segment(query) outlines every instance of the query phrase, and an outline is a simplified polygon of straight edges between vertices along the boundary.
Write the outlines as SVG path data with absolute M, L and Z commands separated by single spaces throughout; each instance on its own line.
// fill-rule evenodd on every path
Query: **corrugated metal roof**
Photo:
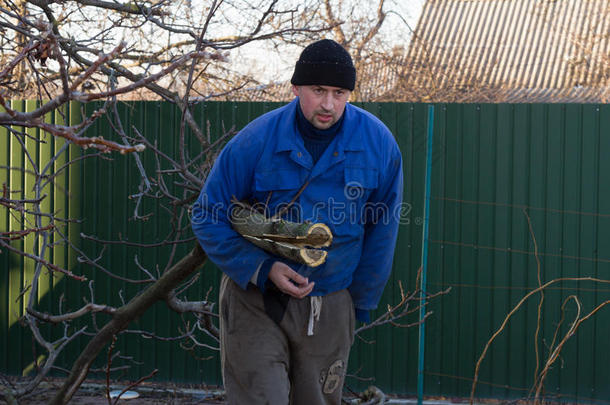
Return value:
M 528 98 L 541 102 L 607 102 L 609 93 L 610 59 L 610 0 L 427 0 L 404 64 L 405 91 L 408 101 L 451 101 L 452 96 L 467 93 L 486 95 L 490 99 L 480 101 L 505 101 L 520 102 Z

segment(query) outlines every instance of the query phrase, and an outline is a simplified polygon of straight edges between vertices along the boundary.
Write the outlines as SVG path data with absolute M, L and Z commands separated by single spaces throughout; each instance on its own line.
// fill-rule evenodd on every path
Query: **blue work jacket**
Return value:
M 333 234 L 333 241 L 324 264 L 314 268 L 281 259 L 300 274 L 316 282 L 311 295 L 323 295 L 346 288 L 351 294 L 358 319 L 368 322 L 368 311 L 376 308 L 391 271 L 401 208 L 403 183 L 401 154 L 393 136 L 384 124 L 371 114 L 348 103 L 345 107 L 345 117 L 341 128 L 315 166 L 297 129 L 296 118 L 297 97 L 291 103 L 265 114 L 254 120 L 229 141 L 218 157 L 206 180 L 199 197 L 192 210 L 192 228 L 201 245 L 211 260 L 237 284 L 245 288 L 261 264 L 273 256 L 248 242 L 231 228 L 228 216 L 233 195 L 237 200 L 254 200 L 263 203 L 268 201 L 267 212 L 271 216 L 290 202 L 304 183 L 310 182 L 284 216 L 287 220 L 321 222 L 329 226 Z

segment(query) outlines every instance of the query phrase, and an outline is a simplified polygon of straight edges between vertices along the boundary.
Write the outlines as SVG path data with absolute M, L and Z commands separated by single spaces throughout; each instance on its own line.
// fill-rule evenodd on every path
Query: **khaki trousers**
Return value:
M 258 404 L 281 405 L 297 405 L 340 404 L 349 353 L 353 341 L 355 316 L 351 296 L 347 290 L 342 290 L 323 297 L 319 320 L 314 323 L 314 335 L 307 336 L 307 328 L 310 315 L 310 299 L 290 299 L 279 326 L 265 313 L 262 294 L 258 288 L 251 283 L 245 291 L 223 274 L 220 291 L 221 356 L 223 379 L 229 405 L 254 405 Z

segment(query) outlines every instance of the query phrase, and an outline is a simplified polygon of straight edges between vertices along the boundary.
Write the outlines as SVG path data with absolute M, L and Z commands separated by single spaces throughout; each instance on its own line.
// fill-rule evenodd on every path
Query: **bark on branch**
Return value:
M 327 252 L 318 248 L 331 246 L 333 236 L 327 225 L 320 223 L 312 223 L 308 222 L 300 223 L 291 222 L 281 219 L 270 219 L 246 206 L 241 204 L 236 204 L 231 213 L 231 222 L 234 229 L 250 242 L 270 253 L 313 267 L 319 266 L 326 261 Z
M 29 314 L 43 321 L 57 324 L 63 322 L 76 319 L 88 313 L 104 312 L 105 313 L 111 314 L 115 313 L 115 309 L 109 306 L 105 305 L 101 305 L 90 303 L 85 305 L 78 310 L 73 312 L 60 315 L 51 315 L 37 311 L 31 308 L 26 309 Z

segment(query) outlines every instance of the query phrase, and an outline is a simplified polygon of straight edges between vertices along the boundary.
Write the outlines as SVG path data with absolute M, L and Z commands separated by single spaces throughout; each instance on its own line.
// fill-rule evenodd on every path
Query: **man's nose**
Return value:
M 323 97 L 322 99 L 322 103 L 321 105 L 325 110 L 330 111 L 333 109 L 333 105 L 332 94 L 329 93 L 331 92 L 327 92 Z

